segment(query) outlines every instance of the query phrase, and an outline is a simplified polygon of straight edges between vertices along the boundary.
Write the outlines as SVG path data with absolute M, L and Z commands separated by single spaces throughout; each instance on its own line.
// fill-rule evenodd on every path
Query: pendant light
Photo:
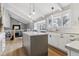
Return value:
M 29 13 L 28 17 L 31 18 L 32 18 L 33 15 L 35 15 L 35 4 L 34 3 L 30 3 L 29 6 Z
M 32 14 L 35 15 L 35 4 L 32 5 L 33 11 L 32 9 Z

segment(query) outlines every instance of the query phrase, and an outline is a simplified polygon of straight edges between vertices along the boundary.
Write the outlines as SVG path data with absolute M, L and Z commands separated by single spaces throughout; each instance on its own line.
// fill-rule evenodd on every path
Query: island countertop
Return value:
M 30 36 L 34 36 L 41 35 L 47 35 L 49 33 L 45 33 L 37 32 L 22 32 Z
M 79 41 L 74 41 L 68 44 L 66 44 L 66 47 L 71 50 L 73 50 L 79 52 Z

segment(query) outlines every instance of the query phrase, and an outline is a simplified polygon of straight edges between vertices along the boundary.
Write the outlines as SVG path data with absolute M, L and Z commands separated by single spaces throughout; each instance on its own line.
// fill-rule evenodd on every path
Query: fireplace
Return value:
M 22 35 L 21 26 L 19 25 L 13 25 L 12 29 L 14 30 L 15 28 L 15 37 L 22 37 Z
M 21 29 L 20 25 L 13 25 L 12 29 L 19 30 Z

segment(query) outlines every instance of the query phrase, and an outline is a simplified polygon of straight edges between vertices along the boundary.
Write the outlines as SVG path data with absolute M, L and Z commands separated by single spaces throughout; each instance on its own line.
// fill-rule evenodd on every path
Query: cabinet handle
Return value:
M 70 37 L 74 37 L 74 35 L 70 35 Z

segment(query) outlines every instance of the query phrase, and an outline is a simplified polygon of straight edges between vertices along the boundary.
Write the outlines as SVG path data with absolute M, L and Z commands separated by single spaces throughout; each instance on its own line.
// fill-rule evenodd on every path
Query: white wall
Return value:
M 69 13 L 70 13 L 70 17 L 69 15 L 70 18 L 70 20 L 65 26 L 64 28 L 63 26 L 64 30 L 63 28 L 64 32 L 69 33 L 79 33 L 79 20 L 78 22 L 79 16 L 79 3 L 73 3 L 72 5 L 71 3 L 69 10 L 63 11 L 52 15 L 55 17 L 59 17 L 60 16 L 61 17 L 66 14 Z M 60 28 L 60 30 L 61 30 L 61 29 Z
M 72 25 L 75 25 L 73 26 L 78 25 L 78 21 L 79 13 L 79 4 L 75 3 L 73 4 L 71 4 L 71 9 L 72 17 L 71 15 L 72 19 L 71 17 L 72 21 Z
M 6 27 L 10 28 L 10 18 L 8 14 L 8 12 L 5 8 L 3 11 L 3 23 L 4 27 Z
M 71 12 L 71 20 L 72 26 L 70 30 L 70 32 L 72 32 L 79 33 L 79 20 L 78 22 L 79 16 L 79 3 L 75 3 L 71 4 L 71 8 L 70 6 Z
M 71 10 L 69 9 L 65 10 L 64 10 L 60 12 L 56 13 L 53 14 L 50 19 L 52 20 L 52 26 L 50 26 L 50 29 L 48 28 L 50 31 L 56 31 L 56 29 L 61 32 L 65 32 L 65 30 L 68 31 L 70 29 L 71 25 Z M 63 27 L 63 16 L 68 16 L 69 20 Z M 56 21 L 53 20 L 57 20 L 57 18 L 59 18 L 61 23 L 61 25 L 58 25 Z M 49 25 L 48 23 L 47 26 Z M 47 22 L 48 22 L 48 21 L 47 20 Z M 57 25 L 54 25 L 55 24 Z

